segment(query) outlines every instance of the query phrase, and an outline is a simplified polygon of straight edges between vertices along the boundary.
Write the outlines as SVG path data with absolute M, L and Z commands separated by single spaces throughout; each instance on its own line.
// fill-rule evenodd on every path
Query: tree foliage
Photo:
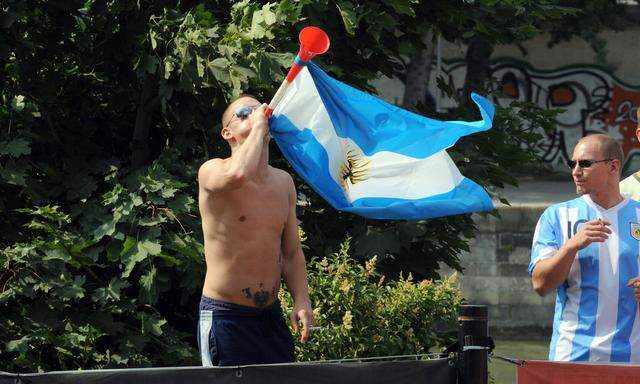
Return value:
M 204 272 L 201 231 L 195 199 L 197 167 L 209 157 L 226 156 L 229 151 L 217 133 L 219 116 L 231 98 L 246 91 L 268 100 L 281 81 L 297 47 L 296 33 L 307 24 L 322 25 L 332 37 L 331 52 L 316 61 L 338 79 L 360 88 L 375 91 L 368 82 L 379 74 L 391 74 L 403 68 L 401 57 L 421 45 L 420 37 L 430 22 L 459 27 L 451 31 L 450 39 L 463 38 L 471 31 L 486 30 L 487 35 L 501 34 L 485 20 L 456 22 L 475 6 L 465 2 L 450 10 L 444 1 L 427 23 L 423 17 L 431 3 L 414 0 L 354 1 L 305 0 L 253 1 L 75 1 L 5 0 L 0 9 L 0 231 L 0 369 L 18 371 L 158 365 L 196 364 L 194 331 L 197 303 Z M 322 258 L 336 251 L 347 233 L 353 237 L 353 257 L 369 261 L 375 254 L 379 269 L 392 275 L 400 270 L 414 271 L 414 278 L 435 277 L 439 260 L 458 268 L 458 256 L 476 229 L 469 214 L 420 222 L 372 222 L 330 209 L 302 180 L 297 180 L 309 254 Z M 514 164 L 524 164 L 536 158 L 527 148 L 539 138 L 533 131 L 550 124 L 552 118 L 528 104 L 498 109 L 494 130 L 463 140 L 450 152 L 464 174 L 493 190 L 513 181 Z M 473 118 L 473 112 L 464 109 L 434 116 L 448 119 Z M 494 1 L 484 5 L 525 4 L 525 0 Z M 274 164 L 287 168 L 286 162 L 274 152 Z

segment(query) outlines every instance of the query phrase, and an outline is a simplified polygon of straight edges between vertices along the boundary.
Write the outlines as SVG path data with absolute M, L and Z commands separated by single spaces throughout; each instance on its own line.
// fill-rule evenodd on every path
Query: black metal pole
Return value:
M 460 372 L 459 383 L 466 384 L 488 384 L 488 351 L 486 347 L 486 343 L 488 334 L 488 311 L 487 306 L 481 305 L 462 305 L 459 310 L 458 323 L 458 332 L 460 367 Z

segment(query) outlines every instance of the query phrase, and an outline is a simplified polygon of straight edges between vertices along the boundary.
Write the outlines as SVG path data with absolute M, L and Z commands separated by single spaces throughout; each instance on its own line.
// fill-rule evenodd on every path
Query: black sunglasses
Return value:
M 236 117 L 242 121 L 248 118 L 251 113 L 256 109 L 259 107 L 257 106 L 240 106 L 238 107 L 237 107 L 234 113 L 231 118 L 225 126 L 226 127 L 228 127 L 231 122 L 232 122 L 234 117 Z
M 567 163 L 570 168 L 570 169 L 574 169 L 576 165 L 576 164 L 582 168 L 588 168 L 597 163 L 609 161 L 614 160 L 612 159 L 605 159 L 601 160 L 568 160 Z

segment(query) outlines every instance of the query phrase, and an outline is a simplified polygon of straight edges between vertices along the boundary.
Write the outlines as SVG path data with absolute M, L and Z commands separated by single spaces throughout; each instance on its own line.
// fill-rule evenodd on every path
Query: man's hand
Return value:
M 627 286 L 632 286 L 634 295 L 637 301 L 640 303 L 640 276 L 639 276 L 632 279 L 628 282 Z
M 584 223 L 580 229 L 571 239 L 572 245 L 576 251 L 584 249 L 590 244 L 596 242 L 603 242 L 607 240 L 611 231 L 609 222 L 599 219 L 598 220 L 594 220 Z
M 264 103 L 262 105 L 254 110 L 249 117 L 249 121 L 252 131 L 255 130 L 263 139 L 265 143 L 269 141 L 270 137 L 269 131 L 268 118 L 265 114 L 265 111 L 268 105 Z
M 299 322 L 302 321 L 302 330 L 300 338 L 300 342 L 304 343 L 308 340 L 311 332 L 311 328 L 313 325 L 313 311 L 309 302 L 302 305 L 294 304 L 293 310 L 291 314 L 291 320 L 294 331 L 294 334 L 298 335 L 299 329 Z

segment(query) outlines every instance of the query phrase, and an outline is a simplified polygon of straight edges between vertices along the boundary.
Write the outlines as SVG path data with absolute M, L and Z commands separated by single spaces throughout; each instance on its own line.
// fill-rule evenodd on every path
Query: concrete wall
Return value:
M 476 215 L 475 219 L 479 229 L 477 237 L 471 241 L 470 252 L 461 255 L 464 272 L 459 278 L 463 294 L 469 303 L 489 305 L 490 324 L 493 333 L 506 334 L 515 337 L 549 336 L 552 325 L 555 301 L 555 293 L 542 298 L 532 290 L 528 270 L 533 233 L 539 216 L 550 205 L 576 197 L 574 187 L 570 181 L 562 182 L 548 182 L 529 180 L 522 181 L 519 188 L 510 188 L 505 191 L 505 196 L 512 206 L 508 206 L 495 202 L 500 218 L 487 215 Z M 454 272 L 443 268 L 443 273 L 448 274 Z
M 533 232 L 538 218 L 545 207 L 504 207 L 499 209 L 501 220 L 491 216 L 476 220 L 481 231 L 471 243 L 471 252 L 462 255 L 464 273 L 460 278 L 463 294 L 469 303 L 489 305 L 490 326 L 501 333 L 507 333 L 525 328 L 535 333 L 548 333 L 552 323 L 555 299 L 554 294 L 543 298 L 533 292 L 527 270 L 529 262 Z

